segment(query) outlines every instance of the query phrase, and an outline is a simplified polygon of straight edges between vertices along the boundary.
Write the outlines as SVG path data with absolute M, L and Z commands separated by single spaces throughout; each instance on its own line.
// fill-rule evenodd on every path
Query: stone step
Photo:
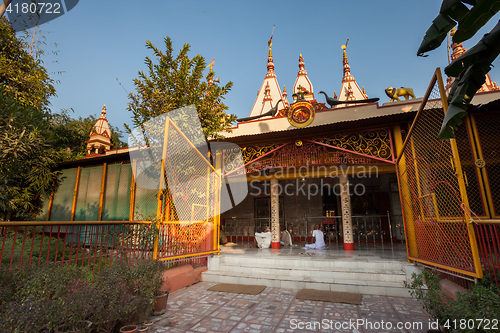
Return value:
M 312 277 L 306 278 L 302 277 L 282 276 L 273 276 L 258 274 L 241 274 L 208 270 L 203 273 L 203 281 L 219 283 L 228 283 L 254 285 L 264 285 L 268 287 L 292 289 L 311 289 L 335 291 L 350 292 L 371 295 L 376 295 L 398 297 L 410 297 L 408 290 L 405 288 L 403 283 L 391 282 L 347 280 L 335 280 Z
M 272 258 L 226 255 L 221 255 L 219 258 L 219 263 L 223 265 L 241 265 L 259 267 L 285 267 L 307 269 L 312 269 L 316 268 L 321 269 L 328 269 L 343 268 L 350 269 L 373 270 L 382 270 L 397 271 L 402 269 L 402 267 L 405 263 L 398 261 L 366 260 L 350 260 L 342 258 L 338 260 L 310 258 L 290 258 L 285 257 L 279 258 Z
M 245 264 L 235 265 L 219 264 L 218 271 L 237 274 L 277 276 L 282 277 L 315 278 L 321 278 L 335 280 L 347 280 L 370 281 L 403 282 L 406 278 L 406 274 L 401 269 L 392 271 L 386 270 L 379 270 L 356 268 L 328 268 L 324 269 L 320 268 L 291 268 L 286 266 L 266 267 L 256 267 Z
M 410 297 L 408 290 L 404 287 L 404 281 L 411 279 L 411 273 L 416 271 L 415 266 L 404 261 L 392 260 L 368 260 L 357 258 L 334 258 L 324 259 L 315 257 L 311 258 L 278 256 L 227 255 L 223 255 L 210 257 L 208 263 L 208 271 L 203 273 L 203 280 L 220 283 L 257 284 L 280 288 L 302 289 L 306 288 L 324 290 L 354 292 L 365 294 L 401 297 Z

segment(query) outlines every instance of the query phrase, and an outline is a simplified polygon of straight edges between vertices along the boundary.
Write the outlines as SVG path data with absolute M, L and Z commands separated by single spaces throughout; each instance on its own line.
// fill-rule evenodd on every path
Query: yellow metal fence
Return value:
M 397 164 L 401 200 L 403 208 L 408 255 L 409 259 L 440 268 L 474 277 L 482 277 L 482 271 L 473 227 L 465 213 L 469 206 L 461 163 L 456 141 L 452 139 L 448 141 L 437 139 L 447 106 L 440 70 L 438 69 L 435 74 L 414 121 L 406 137 L 401 151 L 398 155 Z

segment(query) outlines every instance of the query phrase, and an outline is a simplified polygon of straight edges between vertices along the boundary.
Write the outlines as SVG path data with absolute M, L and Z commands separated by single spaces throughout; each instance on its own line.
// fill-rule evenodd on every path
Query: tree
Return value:
M 448 65 L 444 71 L 448 76 L 456 77 L 448 97 L 449 106 L 438 138 L 445 139 L 454 137 L 453 129 L 460 125 L 463 117 L 467 114 L 467 108 L 475 94 L 485 82 L 485 76 L 491 68 L 493 62 L 500 53 L 500 23 L 498 23 L 489 34 L 485 34 L 478 44 Z M 459 26 L 453 37 L 453 42 L 460 43 L 470 38 L 500 10 L 500 0 L 443 0 L 440 12 L 426 33 L 417 53 L 419 56 L 440 46 L 447 34 L 458 22 Z
M 190 48 L 189 43 L 183 46 L 178 55 L 174 59 L 171 39 L 167 36 L 164 40 L 166 52 L 161 51 L 149 41 L 146 42 L 146 48 L 152 50 L 155 60 L 146 57 L 145 62 L 148 72 L 138 71 L 139 77 L 134 82 L 136 93 L 129 93 L 129 99 L 128 110 L 132 112 L 132 121 L 135 126 L 140 128 L 144 123 L 154 117 L 184 106 L 195 105 L 198 112 L 202 128 L 206 138 L 215 138 L 235 120 L 236 116 L 226 113 L 227 107 L 222 101 L 232 86 L 232 81 L 223 86 L 208 83 L 214 74 L 212 70 L 204 77 L 203 72 L 206 67 L 205 59 L 199 54 L 190 59 L 188 55 Z M 130 133 L 130 128 L 125 125 Z
M 31 219 L 36 216 L 41 206 L 43 193 L 51 190 L 57 173 L 54 168 L 58 162 L 81 158 L 86 152 L 86 141 L 97 119 L 94 115 L 86 118 L 72 119 L 66 111 L 55 115 L 48 108 L 49 98 L 55 94 L 55 89 L 52 84 L 52 80 L 43 66 L 41 60 L 36 60 L 25 48 L 26 44 L 17 38 L 10 24 L 4 18 L 0 18 L 0 215 L 0 219 Z M 123 146 L 119 132 L 115 130 L 112 139 L 117 147 Z
M 14 98 L 12 93 L 7 91 L 0 84 L 0 162 L 1 166 L 0 171 L 0 217 L 9 220 L 12 216 L 25 219 L 34 216 L 41 204 L 41 194 L 49 190 L 56 174 L 51 170 L 55 165 L 54 152 L 42 133 L 50 127 L 49 114 L 35 109 L 31 106 L 22 104 Z
M 0 83 L 6 90 L 12 94 L 14 98 L 23 104 L 27 105 L 40 109 L 44 109 L 48 107 L 49 103 L 49 98 L 55 95 L 55 89 L 53 85 L 53 81 L 48 74 L 40 59 L 36 60 L 25 50 L 26 44 L 16 37 L 14 30 L 6 19 L 3 16 L 0 20 Z

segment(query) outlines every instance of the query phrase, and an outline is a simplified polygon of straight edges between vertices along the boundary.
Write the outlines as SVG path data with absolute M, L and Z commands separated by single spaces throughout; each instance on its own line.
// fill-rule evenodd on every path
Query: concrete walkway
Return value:
M 153 318 L 154 323 L 151 332 L 316 332 L 427 332 L 432 322 L 418 301 L 411 298 L 403 298 L 380 296 L 363 296 L 361 305 L 355 305 L 303 300 L 294 298 L 298 290 L 273 288 L 267 288 L 258 295 L 247 295 L 207 291 L 215 282 L 201 282 L 170 294 L 166 314 Z

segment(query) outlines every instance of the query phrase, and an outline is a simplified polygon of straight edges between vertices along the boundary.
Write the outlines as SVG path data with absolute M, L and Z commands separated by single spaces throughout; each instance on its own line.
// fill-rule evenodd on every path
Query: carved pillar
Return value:
M 354 242 L 352 228 L 351 202 L 349 194 L 349 183 L 348 176 L 342 173 L 339 177 L 341 192 L 341 210 L 343 226 L 343 230 L 344 250 L 354 250 Z
M 271 247 L 274 249 L 280 249 L 280 237 L 279 214 L 279 188 L 278 179 L 274 178 L 270 180 L 271 194 L 271 232 L 272 236 L 271 243 Z

